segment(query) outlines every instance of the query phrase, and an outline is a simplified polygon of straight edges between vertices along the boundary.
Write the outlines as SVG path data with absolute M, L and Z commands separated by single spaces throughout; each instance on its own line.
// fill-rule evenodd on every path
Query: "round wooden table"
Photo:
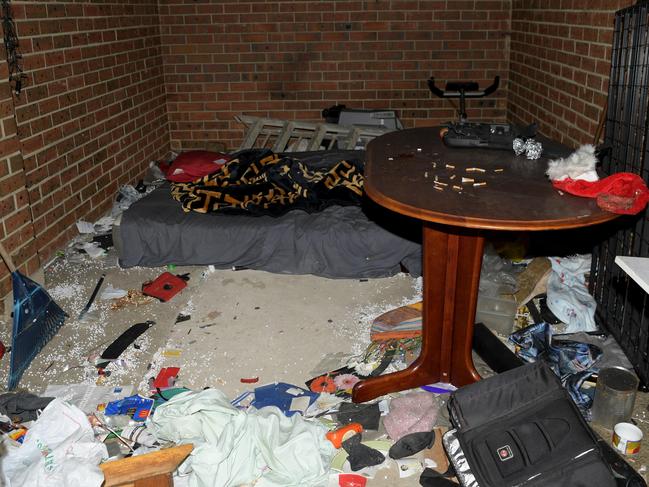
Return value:
M 430 127 L 390 132 L 371 141 L 367 149 L 365 171 L 365 190 L 369 197 L 390 210 L 423 220 L 423 306 L 422 347 L 419 357 L 405 370 L 361 381 L 353 388 L 353 402 L 364 402 L 387 393 L 409 389 L 440 381 L 460 387 L 480 379 L 473 363 L 471 349 L 484 242 L 485 230 L 516 231 L 532 231 L 572 229 L 606 222 L 620 216 L 599 209 L 594 200 L 558 193 L 544 174 L 547 168 L 547 159 L 528 160 L 523 156 L 515 156 L 513 151 L 446 148 L 439 136 L 439 129 Z

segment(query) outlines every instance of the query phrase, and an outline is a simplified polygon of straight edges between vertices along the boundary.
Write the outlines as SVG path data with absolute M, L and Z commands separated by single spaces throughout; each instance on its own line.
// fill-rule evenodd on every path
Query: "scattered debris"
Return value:
M 240 381 L 242 383 L 246 383 L 248 384 L 252 383 L 256 383 L 259 381 L 259 377 L 253 377 L 249 378 L 241 378 Z
M 178 349 L 168 349 L 163 351 L 163 356 L 176 358 L 181 356 L 182 354 L 182 350 Z
M 128 291 L 122 289 L 114 288 L 112 285 L 108 284 L 101 294 L 100 297 L 101 300 L 110 300 L 119 299 L 128 295 Z
M 175 325 L 176 324 L 187 321 L 191 319 L 191 315 L 189 314 L 179 313 L 175 321 Z
M 138 306 L 143 305 L 149 304 L 154 302 L 154 298 L 149 296 L 145 296 L 140 290 L 131 289 L 127 291 L 127 295 L 114 301 L 111 306 L 111 309 L 115 310 L 123 308 L 130 305 Z
M 152 383 L 152 392 L 161 391 L 174 387 L 177 377 L 179 373 L 180 369 L 179 367 L 163 367 L 160 371 L 155 379 Z
M 142 289 L 143 294 L 149 296 L 156 298 L 163 302 L 167 302 L 186 287 L 189 279 L 189 274 L 178 275 L 174 275 L 168 272 L 164 272 L 153 281 L 143 284 Z

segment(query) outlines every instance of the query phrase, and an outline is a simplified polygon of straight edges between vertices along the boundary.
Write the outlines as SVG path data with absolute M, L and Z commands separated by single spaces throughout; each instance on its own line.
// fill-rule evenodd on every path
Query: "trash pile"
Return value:
M 0 423 L 4 453 L 0 459 L 0 481 L 3 485 L 74 486 L 102 486 L 105 463 L 155 453 L 179 445 L 192 444 L 193 450 L 174 473 L 175 485 L 288 487 L 293 486 L 364 487 L 388 472 L 396 480 L 409 478 L 423 486 L 490 485 L 484 471 L 505 477 L 535 470 L 528 465 L 521 467 L 519 457 L 535 454 L 545 462 L 555 461 L 567 418 L 579 427 L 580 443 L 591 448 L 584 453 L 565 447 L 565 458 L 572 461 L 597 449 L 596 463 L 607 480 L 607 465 L 617 463 L 617 476 L 638 481 L 632 467 L 596 444 L 583 419 L 589 420 L 597 374 L 618 367 L 633 368 L 612 338 L 595 334 L 594 301 L 586 288 L 589 255 L 521 260 L 504 257 L 490 247 L 484 256 L 476 318 L 501 338 L 505 350 L 527 365 L 458 390 L 452 384 L 434 383 L 360 404 L 351 402 L 353 386 L 365 379 L 402 370 L 414 362 L 422 347 L 422 301 L 404 305 L 373 317 L 369 345 L 358 355 L 325 366 L 302 384 L 279 382 L 261 383 L 257 375 L 237 378 L 247 390 L 233 398 L 217 388 L 193 389 L 183 386 L 182 368 L 175 365 L 163 366 L 152 359 L 142 385 L 114 385 L 117 374 L 106 380 L 116 369 L 125 368 L 127 354 L 139 350 L 156 320 L 143 318 L 91 351 L 82 366 L 89 381 L 73 384 L 50 383 L 40 397 L 23 391 L 0 394 Z M 176 274 L 172 265 L 137 289 L 119 289 L 105 282 L 105 273 L 100 276 L 74 323 L 100 325 L 93 308 L 96 299 L 109 303 L 111 311 L 171 301 L 188 286 L 190 274 Z M 79 235 L 61 256 L 68 262 L 77 264 L 104 257 L 113 244 L 111 230 L 121 212 L 152 189 L 153 185 L 123 186 L 111 214 L 93 223 L 77 221 Z M 551 386 L 562 393 L 560 406 L 539 420 L 524 418 L 517 424 L 513 416 L 537 400 L 555 404 L 543 392 Z M 643 434 L 625 426 L 624 453 L 636 454 Z M 487 439 L 471 437 L 475 418 L 490 428 Z M 525 377 L 529 397 L 516 396 L 516 377 Z M 179 312 L 173 325 L 192 321 L 191 305 Z M 633 403 L 610 426 L 631 420 Z M 166 348 L 162 354 L 171 360 L 180 356 L 182 350 Z M 491 380 L 511 394 L 496 394 L 486 385 Z M 531 451 L 543 440 L 549 442 L 548 452 Z M 58 291 L 76 295 L 84 294 L 81 286 Z M 201 332 L 216 323 L 194 323 Z M 509 407 L 513 412 L 507 419 L 498 415 Z M 466 391 L 473 387 L 484 403 Z M 464 453 L 468 440 L 478 446 Z M 216 271 L 209 265 L 200 279 Z M 635 400 L 636 381 L 630 389 Z
M 133 394 L 133 386 L 49 385 L 42 397 L 20 392 L 0 395 L 0 417 L 7 454 L 0 461 L 6 485 L 69 485 L 100 486 L 104 479 L 98 465 L 102 462 L 150 453 L 175 444 L 191 443 L 194 447 L 192 454 L 181 466 L 177 474 L 201 485 L 244 485 L 262 478 L 268 486 L 339 485 L 363 485 L 391 462 L 397 462 L 400 477 L 420 475 L 428 468 L 426 475 L 452 476 L 440 441 L 446 427 L 440 425 L 440 410 L 449 391 L 441 389 L 436 393 L 420 390 L 385 398 L 375 402 L 360 404 L 350 403 L 349 394 L 358 377 L 350 374 L 339 374 L 331 378 L 323 376 L 309 381 L 306 387 L 283 383 L 260 385 L 232 400 L 216 388 L 193 391 L 177 385 L 180 368 L 162 368 L 150 383 L 150 395 Z M 241 378 L 242 383 L 255 384 L 259 378 Z

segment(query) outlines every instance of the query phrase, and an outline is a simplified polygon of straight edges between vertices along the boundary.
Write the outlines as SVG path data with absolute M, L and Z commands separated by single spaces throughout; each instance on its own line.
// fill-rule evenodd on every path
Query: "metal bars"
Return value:
M 648 22 L 649 2 L 645 1 L 617 12 L 615 18 L 605 137 L 605 144 L 611 147 L 611 154 L 601 162 L 603 173 L 632 172 L 640 175 L 649 183 L 649 116 L 649 27 Z M 597 302 L 597 323 L 611 333 L 620 344 L 645 385 L 649 385 L 649 300 L 646 293 L 614 263 L 615 255 L 649 257 L 649 227 L 647 214 L 643 213 L 635 217 L 626 217 L 618 222 L 618 229 L 594 249 L 590 281 L 591 291 Z

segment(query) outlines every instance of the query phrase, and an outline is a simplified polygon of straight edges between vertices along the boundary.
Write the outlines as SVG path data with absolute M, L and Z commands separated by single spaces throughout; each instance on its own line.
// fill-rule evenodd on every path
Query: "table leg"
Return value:
M 425 222 L 423 230 L 423 303 L 422 348 L 419 357 L 405 370 L 361 381 L 354 387 L 352 397 L 354 402 L 365 402 L 387 393 L 409 389 L 440 381 L 449 382 L 459 387 L 481 379 L 475 369 L 471 355 L 473 331 L 484 243 L 484 237 L 476 230 L 445 226 Z

